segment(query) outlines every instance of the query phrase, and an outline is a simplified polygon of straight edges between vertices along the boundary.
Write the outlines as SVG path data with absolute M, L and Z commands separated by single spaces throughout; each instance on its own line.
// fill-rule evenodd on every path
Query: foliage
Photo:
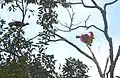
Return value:
M 80 59 L 76 60 L 75 58 L 71 58 L 71 57 L 67 59 L 66 60 L 65 66 L 64 64 L 63 66 L 62 70 L 63 69 L 62 71 L 63 75 L 62 73 L 62 78 L 88 78 L 89 76 L 85 74 L 88 72 L 89 68 L 88 69 L 87 65 L 83 64 L 84 63 L 78 60 Z
M 21 28 L 15 27 L 3 27 L 2 25 L 6 23 L 2 21 L 4 20 L 2 18 L 1 21 L 1 30 L 0 45 L 0 78 L 31 78 L 46 78 L 48 77 L 53 78 L 57 75 L 55 71 L 55 63 L 54 56 L 52 55 L 48 55 L 44 53 L 45 47 L 44 49 L 44 45 L 37 44 L 33 43 L 34 42 L 30 40 L 26 40 L 26 38 L 24 36 L 25 30 L 24 32 Z M 35 55 L 33 52 L 37 51 L 35 50 L 38 49 L 38 51 Z
M 1 4 L 1 8 L 4 9 L 4 6 L 9 6 L 8 9 L 9 11 L 13 11 L 14 13 L 18 8 L 21 12 L 23 17 L 21 22 L 23 23 L 27 12 L 28 10 L 27 6 L 30 4 L 34 4 L 39 6 L 38 9 L 38 18 L 36 23 L 40 25 L 43 29 L 43 31 L 39 32 L 38 35 L 33 38 L 29 39 L 26 39 L 24 35 L 25 33 L 25 31 L 19 26 L 13 26 L 11 27 L 7 25 L 5 20 L 1 18 L 0 21 L 0 30 L 1 28 L 0 35 L 0 78 L 54 78 L 58 77 L 56 72 L 55 69 L 55 64 L 56 60 L 54 59 L 54 55 L 49 55 L 44 52 L 46 50 L 46 46 L 44 45 L 48 45 L 48 42 L 53 41 L 55 40 L 51 40 L 51 38 L 55 38 L 56 29 L 53 25 L 58 24 L 58 20 L 57 19 L 58 15 L 54 9 L 54 8 L 58 7 L 58 4 L 62 4 L 61 5 L 66 8 L 71 6 L 70 5 L 65 3 L 67 1 L 65 0 L 39 0 L 41 1 L 35 0 L 6 0 Z M 66 65 L 64 65 L 63 70 L 63 76 L 64 78 L 73 77 L 77 78 L 78 77 L 88 77 L 86 74 L 88 70 L 87 66 L 78 60 L 72 59 L 73 58 L 69 58 L 67 59 L 66 60 Z M 38 43 L 34 43 L 34 40 L 32 40 L 36 38 L 38 39 Z M 29 11 L 34 13 L 34 9 L 30 9 Z M 33 53 L 36 52 L 35 54 Z

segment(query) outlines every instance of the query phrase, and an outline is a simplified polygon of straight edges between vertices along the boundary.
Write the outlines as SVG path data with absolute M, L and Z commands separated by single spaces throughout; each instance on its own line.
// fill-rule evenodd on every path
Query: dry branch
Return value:
M 107 3 L 104 5 L 104 9 L 106 12 L 106 7 L 109 5 L 113 4 L 119 0 L 114 0 L 114 1 Z
M 99 64 L 93 52 L 89 46 L 87 44 L 87 46 L 91 53 L 93 57 L 95 65 L 97 66 L 98 71 L 101 78 L 103 78 L 104 75 L 103 74 Z

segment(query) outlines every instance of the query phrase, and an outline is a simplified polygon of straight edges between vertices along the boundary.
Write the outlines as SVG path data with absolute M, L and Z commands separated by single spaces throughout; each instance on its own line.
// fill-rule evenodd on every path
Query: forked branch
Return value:
M 109 5 L 113 4 L 119 0 L 114 0 L 114 1 L 107 3 L 104 5 L 104 9 L 106 12 L 106 7 Z

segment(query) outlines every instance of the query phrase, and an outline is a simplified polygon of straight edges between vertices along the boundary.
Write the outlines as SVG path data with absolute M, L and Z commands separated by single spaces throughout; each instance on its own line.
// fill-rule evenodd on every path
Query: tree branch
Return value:
M 115 67 L 118 59 L 120 55 L 120 46 L 119 46 L 117 54 L 113 63 L 113 68 L 111 68 L 111 71 L 114 70 Z
M 70 13 L 69 13 L 71 21 L 70 24 L 70 26 L 64 25 L 59 21 L 61 25 L 69 29 L 67 30 L 63 30 L 56 27 L 57 29 L 58 30 L 64 32 L 72 32 L 70 31 L 75 30 L 81 27 L 86 28 L 86 30 L 92 27 L 93 27 L 102 32 L 105 32 L 103 30 L 99 28 L 94 25 L 87 26 L 86 24 L 89 18 L 90 18 L 90 14 L 85 21 L 85 26 L 79 26 L 72 28 L 73 24 L 72 25 L 73 19 L 73 15 L 72 17 Z
M 51 42 L 63 41 L 63 39 L 58 39 L 54 40 L 47 40 Z
M 24 1 L 22 0 L 22 9 L 23 9 L 22 13 L 23 19 L 22 17 L 22 22 L 24 22 L 25 16 L 25 12 L 24 5 Z
M 94 60 L 94 62 L 97 67 L 100 77 L 103 78 L 103 76 L 102 71 L 98 62 L 93 52 L 90 47 L 86 44 L 92 55 Z
M 34 37 L 29 39 L 28 41 L 30 41 L 38 37 L 38 36 L 42 36 L 46 34 L 43 33 L 39 33 L 38 35 L 34 36 Z
M 86 25 L 86 24 L 91 15 L 89 15 L 85 21 L 85 27 Z
M 74 12 L 72 7 L 72 14 L 69 13 L 71 12 L 67 9 L 68 12 L 70 17 L 70 24 L 69 29 L 71 29 L 73 25 L 73 21 L 75 13 Z
M 106 7 L 109 5 L 113 4 L 119 0 L 114 0 L 114 1 L 107 3 L 104 5 L 104 9 L 106 12 Z
M 119 56 L 120 56 L 120 45 L 118 49 L 118 50 L 114 63 L 116 64 L 117 61 Z
M 89 25 L 91 26 L 78 26 L 69 30 L 64 30 L 57 28 L 57 30 L 64 32 L 69 32 L 73 30 L 75 30 L 81 27 L 83 28 L 87 28 L 85 29 L 87 30 L 92 27 L 93 27 L 102 32 L 105 32 L 103 30 L 99 28 L 94 25 Z
M 81 0 L 82 3 L 84 7 L 89 8 L 97 8 L 94 6 L 89 6 L 84 4 L 83 0 Z
M 109 56 L 106 61 L 106 64 L 104 69 L 104 73 L 103 74 L 105 78 L 105 75 L 107 68 L 109 60 Z
M 96 2 L 93 0 L 91 0 L 95 6 L 98 6 Z
M 65 38 L 51 31 L 47 29 L 48 31 L 60 38 L 75 48 L 82 54 L 93 61 L 95 60 L 90 56 L 80 49 L 78 49 L 80 48 L 76 46 L 76 45 L 69 41 Z
M 19 0 L 16 0 L 16 4 L 22 12 L 23 10 L 20 6 L 17 1 Z
M 92 27 L 93 27 L 102 32 L 103 32 L 105 31 L 99 28 L 94 25 L 91 25 L 86 28 L 88 29 Z

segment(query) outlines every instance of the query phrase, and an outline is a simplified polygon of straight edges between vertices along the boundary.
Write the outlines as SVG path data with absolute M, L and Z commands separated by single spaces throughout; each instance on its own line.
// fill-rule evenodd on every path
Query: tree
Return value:
M 47 49 L 46 45 L 48 45 L 48 41 L 54 41 L 50 39 L 54 37 L 56 37 L 52 34 L 48 32 L 50 31 L 46 31 L 46 28 L 47 27 L 43 26 L 43 31 L 39 32 L 38 35 L 32 38 L 26 39 L 26 37 L 24 35 L 26 31 L 23 30 L 23 26 L 24 27 L 29 25 L 29 23 L 24 23 L 25 17 L 28 10 L 33 13 L 35 11 L 27 8 L 29 4 L 33 3 L 34 4 L 43 5 L 38 7 L 39 11 L 38 13 L 39 19 L 37 22 L 38 23 L 42 25 L 46 25 L 46 24 L 50 26 L 49 28 L 53 31 L 55 32 L 55 28 L 54 30 L 52 24 L 57 23 L 56 19 L 57 15 L 55 12 L 53 12 L 51 8 L 54 8 L 56 5 L 56 3 L 52 3 L 52 6 L 49 7 L 48 3 L 44 3 L 44 0 L 41 2 L 39 2 L 39 3 L 33 0 L 6 0 L 1 4 L 1 8 L 4 9 L 7 4 L 10 4 L 8 8 L 9 11 L 13 11 L 14 12 L 18 9 L 21 11 L 22 15 L 22 19 L 21 21 L 15 20 L 8 23 L 5 22 L 7 21 L 3 18 L 0 19 L 0 29 L 1 27 L 0 36 L 1 36 L 0 39 L 0 78 L 59 78 L 58 74 L 55 70 L 55 64 L 56 60 L 54 59 L 54 55 L 49 55 L 43 52 Z M 36 44 L 33 40 L 37 38 L 38 38 L 38 42 Z M 28 18 L 30 18 L 30 15 L 28 15 Z M 49 13 L 46 11 L 49 10 Z M 41 21 L 39 20 L 41 19 L 43 20 Z M 41 15 L 41 18 L 40 17 Z M 48 23 L 50 24 L 47 24 Z M 37 53 L 34 53 L 35 52 Z
M 46 49 L 43 44 L 39 45 L 41 44 L 32 43 L 34 42 L 30 40 L 32 39 L 26 40 L 26 38 L 24 36 L 24 31 L 20 28 L 16 26 L 17 27 L 5 27 L 1 33 L 0 44 L 1 44 L 0 51 L 0 78 L 31 78 L 49 78 L 47 77 L 53 78 L 57 76 L 57 73 L 55 71 L 55 63 L 54 56 L 52 55 L 45 54 L 44 51 Z M 5 20 L 4 22 L 2 18 L 1 20 L 1 23 L 5 24 Z M 35 55 L 34 52 L 37 48 L 38 50 L 38 51 Z
M 108 21 L 106 15 L 106 13 L 107 9 L 106 11 L 107 6 L 111 5 L 117 2 L 119 0 L 115 0 L 104 4 L 103 8 L 99 6 L 96 2 L 97 1 L 91 0 L 90 1 L 94 4 L 90 6 L 85 4 L 83 0 L 80 1 L 82 2 L 76 2 L 74 3 L 70 2 L 66 2 L 66 0 L 63 1 L 63 0 L 60 1 L 62 2 L 57 2 L 63 5 L 62 6 L 66 7 L 64 8 L 70 7 L 74 4 L 78 4 L 82 5 L 86 8 L 94 8 L 100 11 L 100 12 L 102 16 L 104 25 L 104 29 L 102 29 L 94 25 L 87 26 L 86 24 L 87 20 L 88 22 L 89 16 L 85 22 L 85 25 L 74 27 L 76 28 L 72 28 L 73 26 L 72 22 L 73 20 L 74 12 L 73 15 L 70 15 L 71 19 L 70 19 L 71 21 L 69 26 L 65 25 L 62 25 L 68 29 L 67 31 L 66 30 L 62 30 L 58 28 L 57 27 L 58 32 L 59 30 L 62 31 L 66 32 L 72 32 L 70 31 L 75 30 L 81 27 L 88 29 L 92 27 L 93 27 L 104 34 L 105 37 L 108 42 L 109 46 L 109 55 L 106 61 L 106 65 L 104 70 L 103 72 L 94 54 L 89 46 L 88 47 L 88 48 L 90 51 L 92 55 L 93 56 L 91 56 L 87 54 L 85 53 L 87 52 L 82 51 L 80 48 L 70 41 L 63 37 L 59 34 L 55 33 L 48 29 L 45 29 L 50 32 L 56 36 L 60 38 L 61 39 L 56 40 L 58 41 L 60 40 L 64 41 L 69 44 L 75 48 L 82 54 L 93 61 L 95 63 L 98 70 L 98 72 L 101 78 L 110 77 L 110 78 L 114 78 L 114 72 L 116 64 L 117 61 L 120 53 L 120 48 L 119 46 L 118 51 L 116 55 L 113 55 L 113 46 L 114 48 L 113 44 L 112 37 L 111 38 L 108 32 L 109 24 L 108 26 Z M 107 73 L 106 68 L 107 70 L 109 60 L 110 60 L 110 67 L 108 69 L 109 70 Z
M 43 52 L 47 49 L 45 46 L 47 44 L 46 40 L 44 36 L 47 36 L 48 34 L 45 32 L 40 32 L 37 36 L 28 39 L 24 36 L 25 32 L 23 29 L 23 27 L 29 25 L 29 23 L 24 23 L 25 16 L 28 9 L 27 7 L 29 3 L 34 3 L 34 0 L 29 1 L 31 0 L 25 1 L 27 0 L 22 1 L 14 0 L 5 0 L 1 6 L 2 10 L 8 4 L 10 4 L 8 9 L 10 10 L 8 11 L 12 11 L 14 12 L 19 8 L 23 16 L 21 21 L 15 20 L 8 23 L 5 22 L 7 21 L 3 18 L 0 19 L 0 29 L 1 27 L 0 36 L 0 78 L 54 78 L 58 75 L 57 74 L 55 71 L 55 64 L 56 60 L 54 59 L 54 55 L 49 55 Z M 37 43 L 33 42 L 35 41 L 32 40 L 36 38 L 39 38 Z M 49 35 L 49 38 L 51 36 L 53 35 Z M 34 53 L 35 52 L 37 53 Z
M 62 73 L 62 78 L 88 78 L 89 76 L 85 74 L 88 72 L 89 68 L 88 69 L 87 65 L 83 64 L 80 60 L 79 62 L 79 58 L 77 61 L 75 58 L 69 57 L 71 58 L 66 59 L 65 65 L 63 65 L 63 66 L 62 70 L 63 68 Z
M 48 31 L 60 38 L 62 40 L 69 44 L 78 50 L 78 51 L 89 59 L 90 59 L 95 63 L 98 70 L 98 72 L 101 78 L 103 78 L 107 77 L 114 78 L 114 72 L 116 64 L 117 61 L 120 53 L 120 47 L 119 45 L 118 51 L 116 55 L 113 55 L 113 51 L 114 53 L 113 48 L 114 47 L 113 44 L 112 37 L 109 35 L 108 30 L 109 27 L 107 18 L 106 13 L 107 9 L 106 11 L 107 6 L 111 5 L 117 2 L 119 0 L 115 0 L 104 4 L 103 8 L 98 5 L 95 0 L 89 0 L 91 1 L 93 5 L 90 6 L 85 4 L 83 0 L 80 1 L 82 2 L 73 2 L 75 3 L 70 2 L 66 2 L 66 1 L 60 4 L 63 4 L 67 6 L 67 7 L 71 7 L 74 3 L 74 5 L 77 4 L 83 5 L 85 8 L 93 8 L 99 10 L 102 16 L 104 25 L 104 29 L 102 29 L 94 25 L 87 26 L 86 22 L 88 21 L 89 17 L 86 19 L 85 24 L 85 25 L 78 26 L 74 28 L 73 25 L 73 20 L 74 12 L 71 16 L 70 14 L 71 19 L 69 27 L 68 25 L 62 25 L 68 29 L 69 30 L 63 30 L 62 28 L 62 30 L 58 28 L 59 31 L 68 32 L 70 32 L 77 29 L 81 27 L 88 29 L 92 27 L 93 27 L 104 34 L 105 37 L 108 42 L 109 46 L 109 55 L 106 61 L 106 65 L 104 71 L 102 71 L 102 70 L 94 54 L 94 53 L 89 46 L 87 46 L 90 51 L 92 55 L 93 56 L 91 56 L 85 52 L 83 51 L 77 46 L 73 43 L 67 39 L 61 36 L 60 34 L 54 33 L 48 29 Z M 108 68 L 108 72 L 105 70 L 107 69 L 109 60 L 110 60 L 110 67 Z
M 24 34 L 24 32 L 22 29 L 22 27 L 11 28 L 7 28 L 3 27 L 3 24 L 5 24 L 5 20 L 1 20 L 1 27 L 2 31 L 0 33 L 2 37 L 1 40 L 1 47 L 2 45 L 1 49 L 0 47 L 1 53 L 5 52 L 6 53 L 11 57 L 16 59 L 20 56 L 23 56 L 23 58 L 26 54 L 26 53 L 31 55 L 31 51 L 34 49 L 30 48 L 32 44 L 31 41 L 36 38 L 38 37 L 39 39 L 38 38 L 39 43 L 36 44 L 43 45 L 48 45 L 48 42 L 64 41 L 75 48 L 76 49 L 82 54 L 94 62 L 98 70 L 98 72 L 101 78 L 105 78 L 111 77 L 109 78 L 114 78 L 114 72 L 116 64 L 116 61 L 117 63 L 120 52 L 120 47 L 119 45 L 118 51 L 116 55 L 113 55 L 113 48 L 114 48 L 112 39 L 109 34 L 108 32 L 109 24 L 108 26 L 108 21 L 106 15 L 106 7 L 113 4 L 117 2 L 119 0 L 115 0 L 104 4 L 103 8 L 98 5 L 95 0 L 89 0 L 91 1 L 93 5 L 86 5 L 84 1 L 82 0 L 80 2 L 76 2 L 72 3 L 73 2 L 68 2 L 65 0 L 39 0 L 41 1 L 35 0 L 6 0 L 1 4 L 1 8 L 4 8 L 5 5 L 10 4 L 9 7 L 9 11 L 15 11 L 16 9 L 16 8 L 20 10 L 22 14 L 22 18 L 21 22 L 24 23 L 25 17 L 28 10 L 33 13 L 35 11 L 27 8 L 29 4 L 39 5 L 38 6 L 38 17 L 37 24 L 41 26 L 44 29 L 36 36 L 26 41 L 26 39 L 20 34 Z M 109 55 L 106 61 L 106 65 L 104 71 L 102 71 L 102 70 L 94 54 L 94 53 L 89 46 L 87 46 L 90 51 L 92 55 L 92 56 L 81 50 L 81 48 L 80 48 L 69 40 L 63 37 L 59 34 L 56 32 L 59 31 L 70 32 L 79 28 L 82 28 L 80 27 L 88 29 L 92 27 L 93 27 L 104 34 L 105 37 L 108 42 L 109 46 Z M 88 21 L 89 17 L 86 19 L 85 24 L 85 25 L 75 27 L 74 29 L 72 21 L 73 23 L 74 12 L 71 16 L 71 14 L 69 14 L 71 18 L 70 19 L 70 24 L 69 26 L 65 25 L 62 25 L 68 29 L 67 31 L 63 29 L 62 30 L 57 27 L 57 28 L 53 25 L 58 24 L 59 21 L 57 19 L 58 15 L 55 11 L 55 8 L 61 5 L 65 8 L 71 8 L 72 10 L 72 5 L 78 5 L 76 4 L 82 5 L 86 8 L 93 8 L 99 10 L 102 16 L 104 25 L 104 29 L 102 29 L 98 27 L 93 24 L 93 25 L 88 26 L 86 22 Z M 108 69 L 109 71 L 107 72 L 108 63 L 110 60 L 110 66 Z M 40 46 L 36 45 L 33 46 L 38 46 L 38 48 L 40 48 Z M 4 32 L 5 29 L 8 33 Z M 3 64 L 5 59 L 2 60 Z M 52 38 L 56 38 L 57 36 L 57 40 Z M 2 53 L 1 55 L 3 58 L 3 54 Z M 5 55 L 7 56 L 7 54 L 4 54 Z M 24 46 L 22 45 L 25 44 Z M 29 44 L 30 46 L 27 45 Z M 59 3 L 60 5 L 58 5 Z M 30 17 L 29 15 L 28 17 Z M 18 56 L 16 55 L 20 55 Z M 19 60 L 15 60 L 17 61 Z M 21 44 L 18 44 L 19 43 Z M 12 53 L 13 52 L 15 53 Z

